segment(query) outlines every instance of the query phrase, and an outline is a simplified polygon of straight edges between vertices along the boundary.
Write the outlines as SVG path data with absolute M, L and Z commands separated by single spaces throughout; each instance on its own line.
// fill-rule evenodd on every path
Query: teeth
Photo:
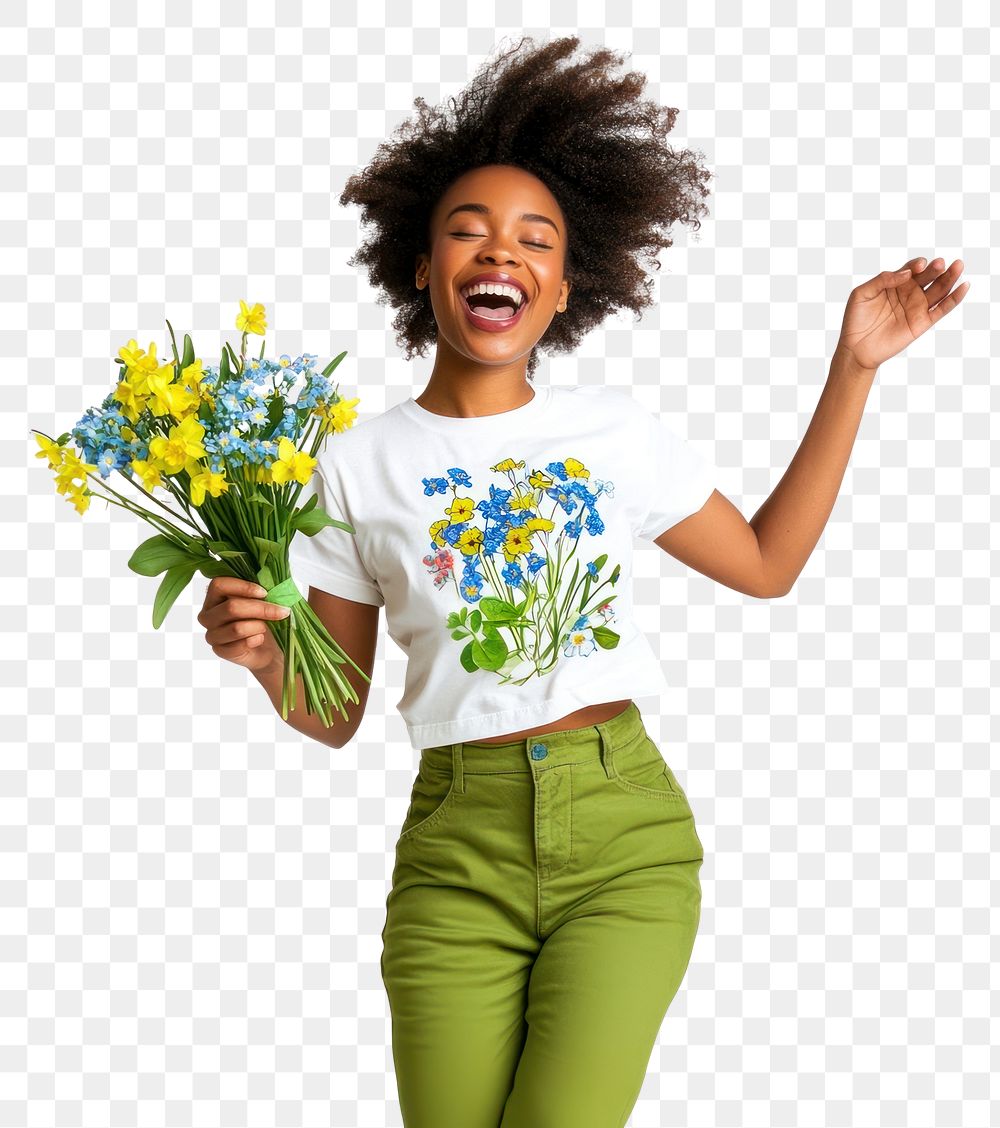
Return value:
M 513 299 L 515 309 L 519 308 L 524 298 L 522 291 L 516 287 L 504 284 L 494 283 L 480 283 L 473 286 L 463 288 L 460 293 L 464 300 L 476 294 L 489 294 L 509 296 Z

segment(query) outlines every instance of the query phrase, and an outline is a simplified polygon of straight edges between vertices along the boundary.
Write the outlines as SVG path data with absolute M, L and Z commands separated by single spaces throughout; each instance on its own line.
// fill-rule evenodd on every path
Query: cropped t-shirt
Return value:
M 714 491 L 715 465 L 626 392 L 603 386 L 537 386 L 531 401 L 511 411 L 469 418 L 443 417 L 409 400 L 326 440 L 300 504 L 315 492 L 329 516 L 353 525 L 355 535 L 330 526 L 310 537 L 297 533 L 289 546 L 292 576 L 305 596 L 310 586 L 353 601 L 385 607 L 389 635 L 407 656 L 404 691 L 397 704 L 414 748 L 470 741 L 543 725 L 591 704 L 661 693 L 667 686 L 659 660 L 633 618 L 632 581 L 633 538 L 651 540 L 702 507 Z

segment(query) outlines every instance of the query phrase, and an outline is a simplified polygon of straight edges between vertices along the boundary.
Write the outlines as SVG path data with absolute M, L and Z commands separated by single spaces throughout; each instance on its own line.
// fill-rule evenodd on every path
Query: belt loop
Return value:
M 455 791 L 459 794 L 464 794 L 464 778 L 462 748 L 462 741 L 452 745 L 452 766 L 454 785 Z
M 601 760 L 606 776 L 610 779 L 614 778 L 613 757 L 612 741 L 605 729 L 605 723 L 602 722 L 595 725 L 599 733 L 601 746 L 600 753 Z

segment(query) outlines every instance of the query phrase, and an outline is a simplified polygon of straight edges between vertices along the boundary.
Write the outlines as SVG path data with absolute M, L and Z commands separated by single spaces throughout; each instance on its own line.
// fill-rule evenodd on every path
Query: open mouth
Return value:
M 510 288 L 495 287 L 503 291 L 498 293 L 476 292 L 464 297 L 460 293 L 460 299 L 470 322 L 477 327 L 489 331 L 501 331 L 513 327 L 520 319 L 528 303 L 527 297 L 521 294 L 519 298 L 510 293 Z

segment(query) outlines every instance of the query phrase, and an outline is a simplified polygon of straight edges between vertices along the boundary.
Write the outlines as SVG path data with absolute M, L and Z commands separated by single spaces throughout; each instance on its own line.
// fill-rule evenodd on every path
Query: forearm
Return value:
M 799 576 L 821 535 L 835 503 L 857 434 L 864 409 L 877 370 L 859 368 L 838 350 L 834 355 L 827 380 L 814 414 L 796 453 L 778 485 L 749 522 L 756 533 L 767 590 L 774 595 L 786 594 Z
M 360 724 L 365 699 L 354 680 L 355 672 L 351 668 L 348 676 L 360 698 L 357 706 L 349 700 L 345 700 L 344 707 L 348 714 L 348 720 L 344 719 L 339 710 L 332 709 L 333 725 L 328 728 L 318 714 L 308 714 L 305 705 L 305 693 L 302 675 L 297 674 L 296 685 L 295 707 L 289 711 L 286 723 L 300 733 L 330 747 L 340 748 L 350 741 Z M 264 688 L 277 714 L 281 718 L 283 671 L 283 659 L 279 657 L 273 664 L 260 670 L 252 671 L 255 678 Z

